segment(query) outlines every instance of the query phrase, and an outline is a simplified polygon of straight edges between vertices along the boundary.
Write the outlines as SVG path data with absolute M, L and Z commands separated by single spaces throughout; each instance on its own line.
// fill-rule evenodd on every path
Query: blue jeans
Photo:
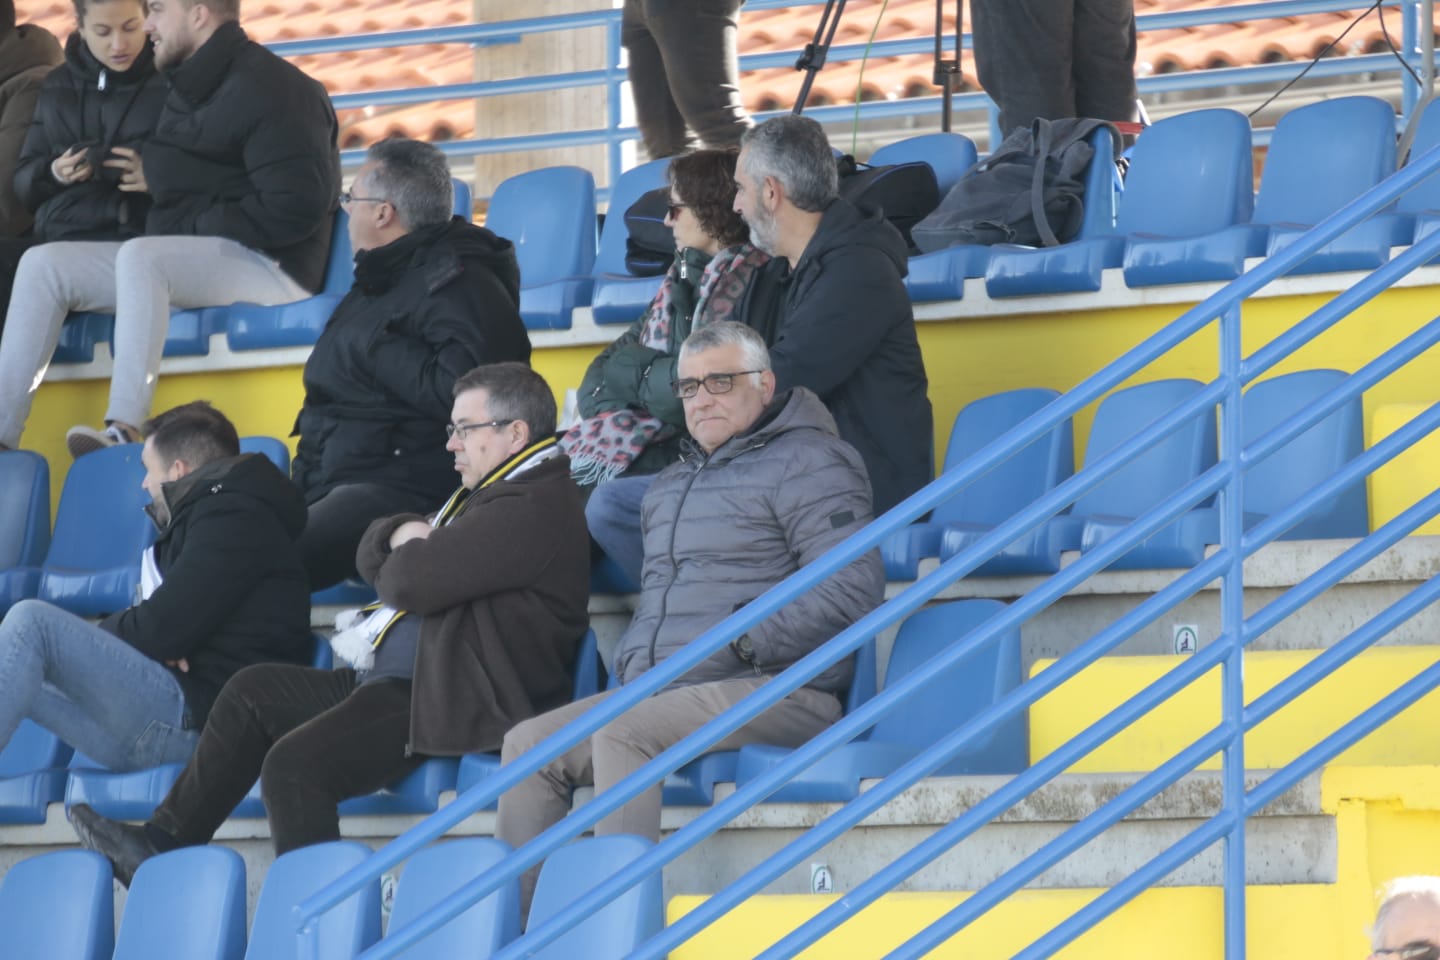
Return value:
M 0 625 L 0 745 L 7 744 L 22 720 L 27 716 L 85 755 L 114 770 L 128 771 L 189 759 L 201 731 L 185 729 L 184 693 L 170 670 L 103 629 L 43 601 L 25 600 L 13 606 Z
M 631 579 L 634 584 L 640 585 L 644 554 L 641 524 L 641 505 L 643 498 L 658 474 L 650 474 L 633 477 L 623 476 L 598 485 L 591 494 L 586 506 L 586 519 L 591 536 L 602 549 Z

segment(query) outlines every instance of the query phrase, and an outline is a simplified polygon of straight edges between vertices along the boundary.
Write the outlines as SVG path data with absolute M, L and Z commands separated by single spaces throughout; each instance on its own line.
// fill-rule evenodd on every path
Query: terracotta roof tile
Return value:
M 1140 75 L 1311 58 L 1337 37 L 1361 7 L 1354 11 L 1150 32 L 1140 35 L 1137 71 Z M 467 23 L 472 15 L 472 0 L 299 0 L 292 3 L 269 2 L 247 6 L 244 21 L 247 31 L 261 42 Z M 295 62 L 335 93 L 461 83 L 472 79 L 473 50 L 463 45 L 429 45 L 298 57 Z M 818 77 L 813 93 L 819 102 L 840 103 L 852 101 L 859 81 L 864 99 L 933 95 L 932 62 L 928 55 L 871 58 L 862 75 L 859 63 L 831 61 Z M 349 148 L 395 132 L 437 140 L 474 136 L 474 105 L 463 100 L 411 107 L 341 111 L 342 141 Z M 819 8 L 813 6 L 741 12 L 741 53 L 797 50 L 813 38 Z M 750 71 L 742 77 L 742 91 L 749 108 L 755 111 L 787 107 L 798 93 L 801 75 L 787 67 Z M 930 37 L 934 22 L 934 0 L 891 0 L 876 39 Z M 63 37 L 73 26 L 72 7 L 66 0 L 16 0 L 20 21 L 39 22 Z M 862 44 L 868 40 L 882 0 L 850 0 L 836 36 L 836 44 Z M 1348 55 L 1385 50 L 1379 19 L 1372 12 L 1345 39 L 1331 55 Z M 1137 14 L 1147 14 L 1227 5 L 1200 0 L 1136 0 Z M 961 58 L 962 89 L 977 89 L 974 60 L 967 51 Z M 1400 12 L 1384 11 L 1392 38 L 1400 39 Z M 946 31 L 954 31 L 954 9 L 946 13 Z

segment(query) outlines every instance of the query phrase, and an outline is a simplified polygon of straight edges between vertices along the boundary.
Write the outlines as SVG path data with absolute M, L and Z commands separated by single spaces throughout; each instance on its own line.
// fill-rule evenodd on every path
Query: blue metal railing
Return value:
M 269 48 L 286 57 L 418 45 L 445 44 L 489 45 L 513 42 L 532 35 L 595 29 L 605 29 L 604 68 L 491 81 L 337 94 L 331 97 L 337 109 L 396 106 L 598 86 L 606 88 L 605 126 L 586 130 L 555 130 L 507 137 L 457 139 L 435 144 L 450 157 L 465 157 L 566 147 L 604 145 L 612 180 L 623 168 L 623 145 L 639 136 L 635 127 L 622 126 L 622 86 L 626 78 L 621 65 L 620 11 L 616 9 L 484 24 L 472 24 L 275 42 Z M 1213 7 L 1137 17 L 1137 30 L 1144 32 L 1362 9 L 1352 0 L 1276 0 L 1272 2 Z M 1295 78 L 1306 65 L 1296 62 L 1172 73 L 1138 78 L 1141 97 L 1176 91 L 1282 83 Z M 933 37 L 920 37 L 835 46 L 826 59 L 838 62 L 933 53 Z M 1314 65 L 1306 75 L 1313 78 L 1400 73 L 1403 67 L 1387 53 L 1332 58 Z M 941 96 L 868 101 L 859 105 L 859 117 L 866 120 L 939 115 Z M 1412 68 L 1420 67 L 1417 39 L 1420 0 L 1383 0 L 1382 6 L 1405 10 L 1401 47 Z M 997 135 L 997 114 L 985 93 L 957 93 L 951 98 L 954 111 L 987 112 L 993 140 Z M 741 57 L 742 71 L 793 67 L 798 51 L 775 51 Z M 845 123 L 856 118 L 854 103 L 809 107 L 807 113 L 824 123 Z M 747 0 L 748 10 L 789 8 L 820 4 L 823 0 Z M 1408 74 L 1402 74 L 1402 118 L 1408 118 L 1421 93 Z M 349 167 L 363 161 L 363 150 L 346 150 L 341 159 Z M 972 39 L 965 33 L 962 44 L 969 49 Z M 757 114 L 759 120 L 785 111 Z
M 1219 403 L 1224 415 L 1221 462 L 1145 513 L 1115 539 L 1087 553 L 933 659 L 928 669 L 899 680 L 756 780 L 736 790 L 610 879 L 499 954 L 508 958 L 534 949 L 695 845 L 798 773 L 893 710 L 931 676 L 970 655 L 1001 632 L 1022 623 L 1215 492 L 1222 498 L 1220 549 L 1046 670 L 1010 693 L 652 939 L 635 956 L 662 956 L 1009 717 L 1023 710 L 1216 577 L 1221 577 L 1222 637 L 1047 757 L 776 944 L 765 956 L 790 956 L 1069 766 L 1134 719 L 1216 665 L 1222 667 L 1223 723 L 1090 817 L 986 887 L 894 955 L 910 956 L 958 929 L 1215 752 L 1223 752 L 1224 810 L 1190 836 L 1032 946 L 1026 956 L 1047 956 L 1065 937 L 1090 926 L 1202 845 L 1227 837 L 1225 876 L 1228 958 L 1244 957 L 1244 817 L 1278 786 L 1245 790 L 1242 734 L 1434 598 L 1437 583 L 1428 583 L 1314 661 L 1291 681 L 1245 706 L 1239 670 L 1243 646 L 1435 514 L 1440 494 L 1431 494 L 1246 620 L 1240 602 L 1242 560 L 1301 519 L 1314 504 L 1364 477 L 1440 425 L 1437 404 L 1356 458 L 1285 510 L 1245 533 L 1241 523 L 1239 488 L 1246 470 L 1440 340 L 1440 319 L 1429 322 L 1357 370 L 1330 396 L 1241 448 L 1241 389 L 1401 277 L 1440 254 L 1440 232 L 1422 239 L 1247 358 L 1240 351 L 1239 305 L 1244 299 L 1294 268 L 1327 243 L 1440 169 L 1440 149 L 1416 161 L 1223 289 L 894 509 L 569 725 L 300 905 L 298 915 L 313 948 L 315 918 L 383 871 L 398 863 L 558 756 L 913 520 L 1049 431 L 1218 318 L 1220 328 L 1219 375 L 1212 383 L 797 663 L 727 713 L 709 722 L 515 852 L 498 868 L 464 886 L 417 922 L 372 948 L 367 957 L 393 956 L 545 856 L 903 617 L 1016 538 L 1039 525 L 1188 420 Z M 1285 778 L 1299 778 L 1409 701 L 1412 682 L 1283 769 Z

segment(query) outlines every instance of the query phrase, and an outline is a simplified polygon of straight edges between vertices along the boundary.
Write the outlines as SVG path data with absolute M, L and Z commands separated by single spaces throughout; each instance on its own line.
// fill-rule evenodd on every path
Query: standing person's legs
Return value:
M 374 483 L 356 483 L 337 486 L 309 505 L 306 526 L 299 542 L 302 560 L 308 575 L 312 592 L 326 588 L 356 575 L 355 559 L 357 549 L 365 531 L 374 520 L 402 513 L 428 513 L 440 505 L 420 495 Z
M 260 776 L 267 755 L 279 739 L 347 699 L 356 689 L 355 672 L 350 670 L 327 671 L 291 665 L 259 664 L 240 670 L 224 686 L 211 711 L 193 756 L 149 822 L 181 846 L 207 843 Z
M 116 316 L 113 372 L 107 421 L 138 427 L 149 415 L 171 309 L 227 305 L 241 301 L 269 306 L 293 302 L 311 295 L 271 259 L 234 241 L 217 237 L 139 237 L 122 244 L 115 262 Z
M 19 261 L 0 343 L 0 445 L 17 448 L 37 388 L 54 353 L 66 315 L 73 310 L 113 311 L 115 304 L 115 260 L 121 244 L 108 242 L 56 242 L 38 245 L 26 251 Z
M 645 10 L 645 21 L 663 59 L 670 94 L 686 124 L 708 149 L 735 146 L 751 123 L 740 96 L 737 43 L 738 21 L 741 0 L 642 0 Z
M 643 499 L 658 474 L 650 474 L 635 477 L 623 476 L 599 485 L 595 488 L 586 504 L 586 520 L 591 536 L 602 549 L 631 579 L 634 584 L 640 587 L 644 555 L 641 522 L 641 507 Z
M 587 739 L 521 782 L 501 796 L 499 801 L 495 835 L 517 849 L 564 817 L 570 811 L 573 787 L 594 782 L 591 761 L 591 741 Z M 509 764 L 566 724 L 611 695 L 615 691 L 605 691 L 521 722 L 506 733 L 502 747 L 502 764 Z M 528 912 L 539 870 L 538 863 L 521 875 L 522 917 Z
M 1136 43 L 1134 0 L 1076 0 L 1074 28 L 1074 70 L 1077 112 L 1079 116 L 1126 121 L 1135 120 L 1137 91 L 1134 74 Z
M 677 155 L 688 151 L 691 145 L 685 122 L 672 94 L 661 50 L 646 20 L 646 0 L 624 0 L 622 15 L 622 42 L 628 56 L 628 73 L 637 122 L 648 157 L 652 160 Z
M 1074 21 L 1073 0 L 970 0 L 975 59 L 981 85 L 999 107 L 1002 136 L 1029 125 L 1036 117 L 1054 119 L 1077 116 L 1072 61 Z
M 418 767 L 426 758 L 407 754 L 410 729 L 411 684 L 409 680 L 389 679 L 360 685 L 348 698 L 280 738 L 265 756 L 261 777 L 262 791 L 276 854 L 339 838 L 338 805 L 344 799 L 370 794 Z
M 0 626 L 0 746 L 8 742 L 22 719 L 28 716 L 88 756 L 118 771 L 188 760 L 199 737 L 198 730 L 188 729 L 183 691 L 170 670 L 104 630 L 43 601 L 25 600 L 13 606 Z

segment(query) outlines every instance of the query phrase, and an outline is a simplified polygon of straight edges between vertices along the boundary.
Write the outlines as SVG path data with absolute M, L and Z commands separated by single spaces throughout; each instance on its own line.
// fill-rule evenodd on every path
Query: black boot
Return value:
M 69 818 L 82 845 L 87 849 L 100 853 L 111 861 L 115 879 L 128 888 L 136 870 L 143 861 L 161 852 L 151 840 L 144 827 L 111 820 L 99 814 L 86 804 L 76 804 L 69 809 Z

